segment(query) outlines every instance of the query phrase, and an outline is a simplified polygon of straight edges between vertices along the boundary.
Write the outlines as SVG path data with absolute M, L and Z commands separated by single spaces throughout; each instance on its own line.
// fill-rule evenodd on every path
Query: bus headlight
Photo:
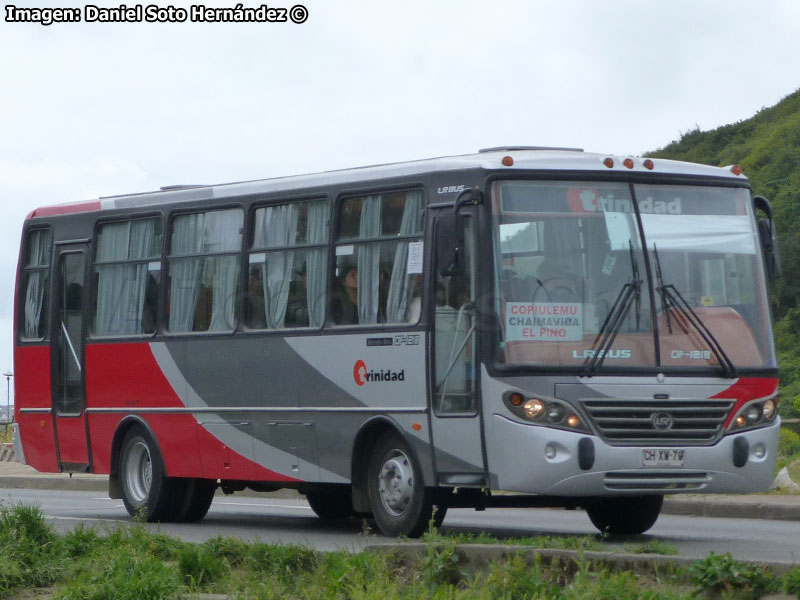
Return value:
M 768 425 L 777 417 L 777 408 L 778 402 L 777 395 L 763 400 L 753 401 L 741 407 L 733 421 L 731 428 L 737 430 L 748 428 L 761 427 Z
M 507 390 L 502 397 L 505 407 L 518 417 L 528 421 L 533 421 L 541 425 L 574 431 L 579 431 L 591 434 L 591 430 L 573 406 L 569 402 L 554 398 L 531 396 L 515 390 Z
M 539 398 L 532 398 L 524 403 L 523 408 L 526 417 L 533 420 L 538 420 L 545 413 L 545 404 Z
M 749 424 L 756 424 L 761 419 L 762 413 L 762 407 L 756 404 L 749 406 L 745 413 L 747 422 Z
M 547 409 L 546 419 L 548 423 L 555 424 L 561 423 L 563 420 L 566 412 L 564 406 L 560 404 L 555 403 L 551 403 Z
M 762 413 L 763 417 L 767 420 L 771 420 L 775 417 L 777 410 L 777 401 L 773 399 L 769 399 L 764 402 L 762 409 Z

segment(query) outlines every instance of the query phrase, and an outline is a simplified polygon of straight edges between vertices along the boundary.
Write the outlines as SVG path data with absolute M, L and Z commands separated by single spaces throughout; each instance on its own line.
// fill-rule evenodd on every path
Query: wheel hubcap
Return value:
M 378 476 L 378 490 L 381 501 L 385 509 L 390 513 L 396 516 L 401 515 L 407 508 L 412 498 L 414 486 L 412 465 L 407 455 L 399 450 L 392 450 L 385 458 Z
M 152 481 L 152 463 L 149 449 L 144 442 L 137 442 L 131 447 L 126 464 L 125 480 L 132 500 L 142 504 L 148 497 Z

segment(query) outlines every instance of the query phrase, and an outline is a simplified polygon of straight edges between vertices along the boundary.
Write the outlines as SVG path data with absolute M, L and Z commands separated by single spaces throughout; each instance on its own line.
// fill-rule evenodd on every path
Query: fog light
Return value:
M 545 447 L 544 453 L 546 458 L 551 460 L 555 458 L 556 457 L 557 451 L 554 445 L 548 443 Z
M 545 406 L 543 402 L 537 398 L 533 398 L 524 403 L 523 407 L 525 414 L 527 418 L 536 420 L 540 418 L 543 414 L 545 410 Z
M 776 402 L 771 399 L 765 401 L 763 405 L 762 412 L 764 418 L 770 420 L 775 417 L 776 411 Z
M 762 444 L 758 444 L 754 447 L 753 452 L 754 456 L 758 459 L 763 459 L 766 455 L 766 449 L 764 445 Z

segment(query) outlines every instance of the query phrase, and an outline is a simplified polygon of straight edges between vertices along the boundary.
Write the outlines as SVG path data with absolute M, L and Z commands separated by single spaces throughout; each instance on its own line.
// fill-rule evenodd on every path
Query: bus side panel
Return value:
M 15 348 L 15 411 L 27 464 L 40 471 L 55 472 L 59 470 L 56 454 L 53 420 L 50 412 L 36 413 L 20 412 L 20 409 L 41 409 L 49 411 L 52 405 L 50 379 L 50 355 L 49 346 L 25 346 Z
M 138 414 L 147 422 L 156 438 L 163 456 L 168 475 L 179 477 L 196 477 L 274 481 L 296 481 L 291 478 L 262 467 L 228 447 L 208 431 L 191 413 L 178 412 L 186 407 L 165 376 L 154 357 L 149 343 L 119 343 L 115 344 L 89 344 L 86 348 L 86 369 L 87 403 L 90 413 L 89 423 L 95 473 L 108 473 L 110 468 L 112 438 L 119 423 L 126 414 Z M 102 412 L 110 408 L 115 412 Z

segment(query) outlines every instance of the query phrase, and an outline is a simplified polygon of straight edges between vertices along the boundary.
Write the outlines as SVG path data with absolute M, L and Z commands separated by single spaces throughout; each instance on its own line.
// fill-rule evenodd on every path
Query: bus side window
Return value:
M 234 330 L 237 314 L 243 215 L 240 209 L 226 209 L 176 216 L 173 221 L 168 262 L 168 320 L 167 327 L 170 332 L 229 331 Z
M 26 252 L 27 258 L 23 272 L 24 306 L 20 312 L 22 319 L 19 327 L 20 335 L 23 340 L 44 340 L 47 323 L 48 290 L 49 284 L 50 261 L 52 246 L 52 232 L 48 228 L 29 231 Z
M 95 295 L 93 305 L 92 334 L 98 336 L 120 336 L 150 334 L 156 332 L 158 299 L 161 280 L 161 263 L 162 231 L 160 218 L 149 218 L 103 224 L 98 229 L 95 263 Z
M 316 200 L 277 205 L 255 209 L 253 240 L 248 259 L 248 283 L 245 301 L 245 324 L 248 329 L 319 328 L 324 323 L 329 209 L 327 200 Z
M 337 288 L 333 291 L 331 303 L 331 319 L 336 325 L 417 323 L 420 313 L 421 267 L 421 262 L 409 261 L 409 254 L 421 252 L 423 195 L 420 189 L 344 198 L 339 206 L 336 258 L 336 276 Z

